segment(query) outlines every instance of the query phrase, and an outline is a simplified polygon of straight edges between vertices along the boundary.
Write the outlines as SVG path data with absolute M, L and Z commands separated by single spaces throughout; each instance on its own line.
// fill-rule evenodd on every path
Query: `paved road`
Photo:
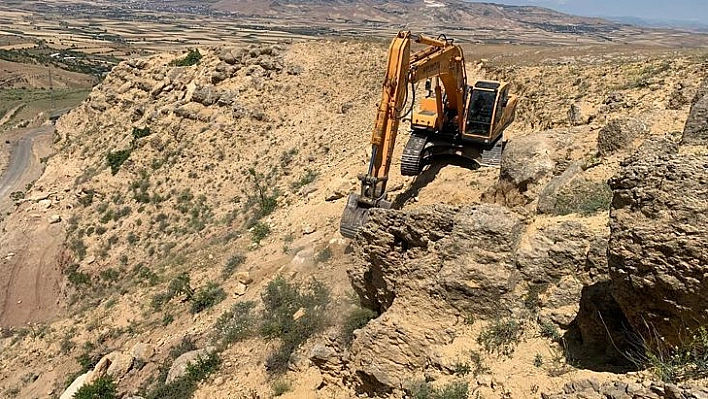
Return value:
M 33 165 L 33 159 L 34 155 L 32 150 L 35 139 L 45 135 L 51 135 L 55 127 L 51 126 L 43 126 L 35 129 L 31 129 L 20 138 L 12 150 L 8 166 L 0 177 L 0 206 L 4 203 L 12 192 L 22 190 L 25 188 L 22 184 L 23 176 L 28 173 Z

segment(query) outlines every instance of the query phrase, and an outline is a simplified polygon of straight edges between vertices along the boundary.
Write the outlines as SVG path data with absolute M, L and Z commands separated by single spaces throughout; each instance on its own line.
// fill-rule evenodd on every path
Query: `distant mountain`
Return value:
M 438 27 L 442 28 L 495 29 L 499 30 L 525 28 L 570 32 L 587 31 L 594 32 L 620 30 L 623 24 L 597 18 L 578 17 L 539 7 L 523 6 L 510 6 L 488 3 L 472 3 L 459 0 L 396 0 L 392 1 L 376 0 L 218 0 L 212 5 L 216 9 L 253 17 L 290 18 L 295 19 L 303 17 L 313 21 L 335 21 L 355 23 Z
M 700 32 L 708 32 L 708 22 L 662 19 L 649 19 L 633 17 L 628 17 L 604 17 L 607 19 L 612 21 L 644 27 L 657 28 L 667 28 L 682 29 Z

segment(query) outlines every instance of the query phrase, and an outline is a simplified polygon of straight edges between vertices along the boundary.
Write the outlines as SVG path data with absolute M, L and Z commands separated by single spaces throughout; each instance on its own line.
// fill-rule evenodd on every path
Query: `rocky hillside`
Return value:
M 448 390 L 486 397 L 535 397 L 597 386 L 597 391 L 621 384 L 648 391 L 657 377 L 650 370 L 629 375 L 626 359 L 606 342 L 604 330 L 636 323 L 637 317 L 609 287 L 626 293 L 616 278 L 624 267 L 646 269 L 624 249 L 622 232 L 631 227 L 621 212 L 637 212 L 624 190 L 633 190 L 632 173 L 649 173 L 640 162 L 622 167 L 627 156 L 666 142 L 677 149 L 683 127 L 704 70 L 699 56 L 656 53 L 639 57 L 614 53 L 571 59 L 555 53 L 534 64 L 469 60 L 468 76 L 508 79 L 523 99 L 500 170 L 433 165 L 414 182 L 393 171 L 390 195 L 403 210 L 375 212 L 363 234 L 353 243 L 338 237 L 338 224 L 346 193 L 356 188 L 356 175 L 364 170 L 386 48 L 369 43 L 320 41 L 290 45 L 200 49 L 200 53 L 168 54 L 123 62 L 74 110 L 59 120 L 55 140 L 57 154 L 47 161 L 47 170 L 4 223 L 3 249 L 26 243 L 27 231 L 45 231 L 57 244 L 53 266 L 60 314 L 52 318 L 37 318 L 33 296 L 1 298 L 0 392 L 9 397 L 55 397 L 84 389 L 116 390 L 119 397 L 314 397 L 437 395 Z M 658 211 L 686 233 L 691 249 L 701 238 L 688 229 L 701 204 L 692 204 L 674 214 Z M 700 161 L 690 162 L 676 176 L 701 174 Z M 18 251 L 3 258 L 6 266 L 23 258 Z M 702 157 L 702 143 L 681 150 Z M 695 261 L 691 251 L 683 258 L 688 269 Z M 702 190 L 700 180 L 694 185 L 675 188 Z M 657 179 L 647 177 L 645 193 Z M 593 383 L 571 385 L 582 377 Z M 646 224 L 666 225 L 664 218 Z M 691 124 L 701 133 L 700 120 Z

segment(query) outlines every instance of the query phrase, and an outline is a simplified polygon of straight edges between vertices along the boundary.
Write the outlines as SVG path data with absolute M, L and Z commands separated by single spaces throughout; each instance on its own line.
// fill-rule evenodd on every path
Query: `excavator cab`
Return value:
M 503 132 L 514 119 L 516 104 L 516 96 L 509 96 L 509 87 L 506 82 L 492 81 L 477 81 L 468 91 L 467 115 L 464 134 L 465 138 L 486 143 L 494 142 Z

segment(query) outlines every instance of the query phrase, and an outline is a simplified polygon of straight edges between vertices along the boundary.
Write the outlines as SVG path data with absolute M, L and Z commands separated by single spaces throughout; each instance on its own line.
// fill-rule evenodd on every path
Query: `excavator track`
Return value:
M 401 162 L 401 174 L 404 176 L 417 176 L 420 174 L 422 167 L 423 151 L 425 148 L 428 139 L 426 135 L 412 133 L 404 149 Z

